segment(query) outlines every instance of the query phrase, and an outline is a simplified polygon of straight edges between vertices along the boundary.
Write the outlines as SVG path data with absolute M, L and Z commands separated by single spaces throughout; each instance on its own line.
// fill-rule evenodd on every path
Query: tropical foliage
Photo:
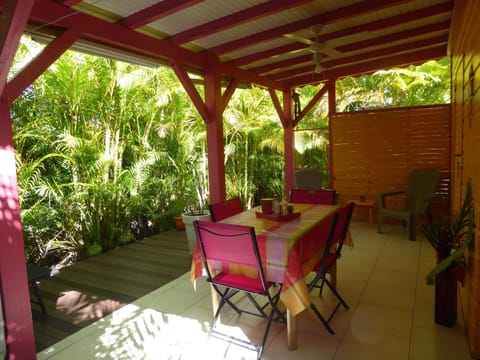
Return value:
M 66 264 L 116 247 L 173 225 L 173 217 L 193 207 L 206 206 L 209 196 L 205 125 L 172 71 L 162 67 L 154 69 L 71 52 L 67 52 L 21 95 L 11 107 L 24 233 L 28 261 L 49 264 Z M 283 131 L 268 93 L 261 88 L 236 90 L 224 114 L 225 164 L 228 196 L 240 196 L 246 207 L 258 204 L 261 197 L 276 193 L 283 196 Z M 310 166 L 328 169 L 328 123 L 326 98 L 322 100 L 302 122 L 296 135 L 297 167 Z M 340 100 L 338 107 L 342 109 L 360 108 L 358 98 L 347 85 L 358 86 L 354 80 L 345 79 L 339 87 Z M 24 37 L 11 77 L 41 48 Z M 418 91 L 416 98 L 429 96 L 443 102 L 444 96 L 433 77 L 423 74 L 425 86 L 433 89 Z M 298 88 L 303 106 L 317 93 L 318 87 Z M 385 73 L 382 77 L 393 78 L 391 84 L 400 86 L 399 77 L 413 89 L 414 85 L 401 75 Z M 364 80 L 363 90 L 373 93 L 381 82 Z M 403 90 L 390 91 L 392 100 L 403 94 Z

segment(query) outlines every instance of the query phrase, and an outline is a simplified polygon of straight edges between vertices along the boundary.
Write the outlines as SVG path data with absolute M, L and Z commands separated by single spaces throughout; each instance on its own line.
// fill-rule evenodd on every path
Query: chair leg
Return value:
M 380 212 L 379 214 L 378 220 L 377 231 L 379 233 L 381 233 L 381 227 L 383 216 Z
M 36 302 L 41 308 L 43 314 L 46 315 L 47 313 L 40 290 L 36 281 L 31 281 L 30 283 L 35 294 L 37 299 L 37 302 Z

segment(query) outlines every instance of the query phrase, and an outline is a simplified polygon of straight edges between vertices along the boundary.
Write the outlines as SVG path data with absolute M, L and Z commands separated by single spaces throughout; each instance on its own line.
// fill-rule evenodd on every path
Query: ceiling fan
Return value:
M 322 42 L 319 41 L 319 35 L 323 28 L 323 25 L 319 24 L 312 26 L 310 30 L 313 34 L 315 36 L 315 40 L 314 40 L 297 35 L 293 34 L 288 34 L 284 36 L 301 42 L 308 45 L 308 49 L 313 55 L 313 63 L 315 66 L 314 73 L 321 73 L 323 70 L 321 64 L 326 54 L 329 57 L 337 57 L 343 54 L 341 52 L 333 48 L 325 46 Z

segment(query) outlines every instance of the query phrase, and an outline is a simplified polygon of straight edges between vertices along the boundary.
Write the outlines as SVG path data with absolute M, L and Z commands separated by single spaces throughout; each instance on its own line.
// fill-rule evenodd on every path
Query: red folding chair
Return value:
M 261 358 L 271 324 L 274 319 L 284 321 L 284 316 L 277 306 L 279 299 L 280 287 L 275 290 L 274 283 L 266 281 L 258 247 L 254 227 L 201 221 L 195 221 L 194 225 L 201 252 L 203 264 L 207 274 L 207 280 L 219 296 L 220 300 L 209 331 L 209 336 L 214 336 L 257 351 L 257 359 Z M 235 337 L 220 331 L 216 325 L 220 314 L 226 304 L 233 308 L 238 315 L 245 313 L 266 318 L 267 322 L 263 335 L 262 343 L 258 344 Z M 238 294 L 245 294 L 254 306 L 257 312 L 250 311 L 244 308 L 240 309 L 234 302 L 233 297 Z M 251 294 L 260 295 L 267 301 L 262 307 Z M 231 271 L 239 268 L 245 270 L 250 276 Z
M 345 301 L 327 278 L 326 276 L 335 264 L 338 258 L 340 258 L 342 249 L 348 230 L 354 207 L 354 203 L 349 203 L 341 208 L 336 214 L 323 255 L 321 260 L 314 269 L 316 273 L 315 277 L 308 285 L 309 290 L 311 291 L 315 288 L 319 288 L 321 293 L 325 283 L 339 301 L 327 319 L 324 317 L 313 303 L 310 306 L 320 320 L 331 334 L 335 334 L 329 323 L 341 305 L 348 309 L 350 308 Z
M 212 221 L 216 222 L 239 213 L 243 211 L 241 201 L 239 197 L 235 197 L 225 201 L 209 205 L 209 208 Z
M 290 196 L 290 201 L 294 203 L 315 204 L 334 205 L 336 202 L 336 191 L 333 189 L 307 190 L 309 189 L 291 189 Z

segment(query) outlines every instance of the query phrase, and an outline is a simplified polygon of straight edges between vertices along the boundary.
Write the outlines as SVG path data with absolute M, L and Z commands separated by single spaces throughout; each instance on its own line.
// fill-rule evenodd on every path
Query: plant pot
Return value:
M 198 220 L 207 221 L 211 221 L 211 219 L 210 215 L 208 211 L 206 211 L 202 214 L 182 214 L 182 219 L 185 225 L 186 235 L 187 240 L 190 252 L 192 255 L 195 246 L 196 240 L 196 236 L 195 231 L 193 225 L 193 221 Z
M 457 272 L 453 266 L 450 267 L 436 275 L 435 282 L 435 322 L 438 324 L 449 327 L 455 326 L 457 319 Z
M 179 231 L 184 231 L 185 229 L 185 225 L 182 219 L 182 216 L 177 216 L 173 219 L 175 220 L 176 229 Z

